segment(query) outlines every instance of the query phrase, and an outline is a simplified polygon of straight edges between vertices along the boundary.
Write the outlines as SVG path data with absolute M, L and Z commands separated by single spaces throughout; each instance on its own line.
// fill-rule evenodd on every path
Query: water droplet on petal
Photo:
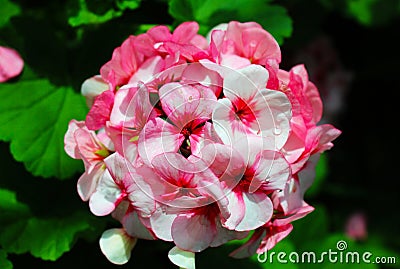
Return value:
M 280 135 L 282 133 L 282 129 L 278 126 L 276 126 L 273 131 L 273 134 L 276 135 Z

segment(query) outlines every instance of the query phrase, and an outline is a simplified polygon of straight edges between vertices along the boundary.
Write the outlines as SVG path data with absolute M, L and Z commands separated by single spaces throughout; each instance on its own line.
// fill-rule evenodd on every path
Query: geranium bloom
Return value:
M 78 182 L 78 191 L 84 201 L 89 200 L 90 210 L 97 216 L 112 215 L 123 227 L 106 230 L 100 240 L 100 249 L 112 263 L 123 264 L 129 260 L 130 252 L 138 239 L 170 241 L 175 245 L 168 254 L 172 263 L 185 268 L 195 268 L 195 254 L 209 247 L 216 247 L 235 239 L 243 239 L 253 231 L 251 238 L 231 255 L 235 257 L 244 257 L 270 249 L 293 230 L 292 221 L 303 217 L 314 209 L 303 200 L 305 190 L 313 183 L 315 167 L 320 153 L 332 147 L 332 141 L 341 133 L 330 124 L 317 125 L 322 116 L 322 104 L 316 86 L 308 81 L 307 71 L 301 64 L 287 72 L 279 69 L 281 54 L 278 44 L 269 33 L 253 22 L 244 23 L 234 22 L 219 26 L 209 34 L 209 41 L 197 34 L 198 23 L 187 22 L 180 25 L 172 32 L 165 26 L 157 26 L 138 36 L 131 36 L 115 49 L 111 58 L 100 70 L 100 74 L 85 81 L 81 91 L 87 98 L 90 110 L 84 122 L 71 121 L 65 139 L 65 150 L 71 157 L 84 160 L 85 172 Z
M 24 61 L 23 60 L 17 51 L 11 48 L 0 46 L 0 83 L 8 80 L 19 75 L 22 71 L 24 65 Z
M 78 192 L 83 201 L 87 201 L 95 190 L 99 180 L 105 171 L 104 159 L 112 152 L 113 147 L 112 143 L 104 132 L 97 134 L 94 132 L 87 129 L 84 122 L 79 122 L 73 119 L 69 124 L 67 132 L 64 139 L 66 153 L 71 157 L 75 159 L 82 159 L 85 166 L 85 172 L 78 181 Z

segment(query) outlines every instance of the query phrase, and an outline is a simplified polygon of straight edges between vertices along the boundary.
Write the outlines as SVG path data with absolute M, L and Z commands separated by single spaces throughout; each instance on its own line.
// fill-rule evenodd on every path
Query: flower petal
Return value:
M 137 239 L 129 236 L 123 229 L 119 229 L 115 228 L 104 231 L 102 235 L 99 242 L 101 251 L 106 257 L 109 261 L 115 264 L 121 265 L 126 263 L 130 260 L 131 252 L 137 241 Z
M 193 252 L 187 251 L 182 250 L 175 246 L 169 251 L 168 256 L 171 262 L 180 267 L 180 268 L 191 269 L 195 269 L 195 255 Z
M 265 89 L 269 76 L 268 71 L 264 67 L 257 65 L 250 65 L 246 67 L 238 70 L 236 70 L 231 72 L 225 77 L 223 87 L 225 96 L 232 101 L 239 98 L 245 101 L 250 100 L 260 89 Z
M 214 221 L 210 220 L 208 216 L 203 214 L 190 214 L 186 215 L 181 215 L 177 217 L 174 221 L 172 225 L 172 236 L 176 245 L 181 249 L 188 251 L 195 252 L 200 252 L 210 246 L 216 234 L 216 229 Z
M 245 207 L 245 214 L 242 220 L 235 229 L 237 231 L 246 231 L 253 230 L 263 225 L 271 219 L 273 212 L 273 205 L 269 197 L 265 194 L 260 192 L 256 192 L 251 194 L 249 193 L 243 192 L 243 200 Z
M 107 169 L 101 178 L 95 191 L 90 198 L 89 202 L 89 206 L 92 213 L 97 216 L 104 216 L 110 214 L 114 210 L 118 203 L 121 196 L 121 190 L 114 181 L 111 175 Z
M 166 152 L 177 152 L 184 139 L 184 137 L 176 127 L 165 121 L 160 118 L 156 118 L 147 123 L 139 136 L 138 144 L 138 148 L 139 154 L 145 164 L 149 166 L 152 166 L 151 162 L 154 157 L 159 154 Z
M 11 48 L 0 46 L 0 83 L 8 80 L 19 75 L 22 71 L 24 65 L 24 61 L 23 60 L 17 51 Z

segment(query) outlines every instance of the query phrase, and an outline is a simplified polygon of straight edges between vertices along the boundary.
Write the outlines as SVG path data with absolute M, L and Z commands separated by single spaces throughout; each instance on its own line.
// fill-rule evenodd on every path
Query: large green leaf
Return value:
M 0 245 L 5 252 L 9 253 L 20 254 L 30 252 L 33 256 L 47 260 L 56 260 L 64 253 L 70 250 L 77 237 L 78 234 L 97 232 L 96 228 L 102 225 L 93 225 L 93 222 L 101 223 L 88 213 L 77 211 L 71 214 L 59 217 L 36 217 L 27 205 L 18 201 L 14 192 L 4 189 L 0 189 L 0 208 L 1 212 L 0 219 Z
M 11 17 L 18 15 L 21 11 L 18 5 L 8 0 L 0 0 L 0 27 L 5 26 L 3 25 L 7 24 Z
M 64 150 L 63 138 L 68 126 L 68 122 L 72 119 L 83 119 L 87 111 L 83 97 L 76 93 L 71 88 L 65 87 L 57 88 L 48 81 L 44 79 L 38 79 L 34 80 L 24 80 L 14 83 L 10 83 L 0 84 L 0 140 L 11 142 L 11 151 L 15 159 L 24 163 L 28 171 L 37 176 L 49 177 L 54 176 L 61 178 L 66 178 L 71 176 L 82 168 L 82 163 L 67 156 Z
M 226 23 L 232 20 L 237 20 L 242 22 L 249 21 L 255 21 L 259 23 L 275 37 L 279 43 L 283 43 L 283 38 L 290 36 L 292 31 L 292 22 L 285 9 L 281 6 L 269 4 L 272 1 L 256 0 L 215 1 L 213 0 L 171 0 L 169 3 L 169 13 L 179 22 L 193 20 L 198 21 L 201 27 L 200 32 L 205 35 L 212 27 L 222 23 Z
M 12 269 L 13 267 L 12 263 L 7 259 L 7 254 L 4 250 L 0 249 L 0 268 L 3 269 Z

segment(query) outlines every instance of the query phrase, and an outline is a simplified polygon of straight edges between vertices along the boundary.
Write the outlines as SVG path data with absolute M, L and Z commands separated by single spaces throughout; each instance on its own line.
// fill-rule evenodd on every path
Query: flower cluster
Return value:
M 100 74 L 85 81 L 81 87 L 90 109 L 85 121 L 72 120 L 65 136 L 65 150 L 72 158 L 83 159 L 85 172 L 78 181 L 77 187 L 81 200 L 88 201 L 91 212 L 98 216 L 112 215 L 123 227 L 105 231 L 100 240 L 101 250 L 112 263 L 122 264 L 128 261 L 132 249 L 138 239 L 171 241 L 176 245 L 169 253 L 170 261 L 184 268 L 194 268 L 194 253 L 237 239 L 249 238 L 245 244 L 231 254 L 235 258 L 245 257 L 268 250 L 290 233 L 293 228 L 291 222 L 304 216 L 314 209 L 303 200 L 304 191 L 312 184 L 314 168 L 320 153 L 332 147 L 332 142 L 341 132 L 329 124 L 317 125 L 322 115 L 322 105 L 317 88 L 308 79 L 307 72 L 303 65 L 294 66 L 289 72 L 279 69 L 281 58 L 280 48 L 274 38 L 258 24 L 253 22 L 241 23 L 234 21 L 215 27 L 206 38 L 197 34 L 199 25 L 194 22 L 182 23 L 171 33 L 166 26 L 157 26 L 138 36 L 131 36 L 114 50 L 111 60 L 100 69 Z

